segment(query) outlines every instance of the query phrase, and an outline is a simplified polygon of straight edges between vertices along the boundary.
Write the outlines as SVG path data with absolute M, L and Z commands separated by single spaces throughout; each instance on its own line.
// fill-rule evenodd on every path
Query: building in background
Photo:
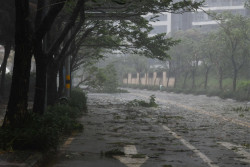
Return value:
M 169 32 L 174 33 L 177 31 L 185 31 L 192 28 L 201 30 L 202 31 L 208 31 L 214 29 L 218 27 L 218 23 L 211 17 L 207 14 L 204 12 L 216 12 L 221 13 L 226 11 L 230 11 L 234 14 L 240 14 L 244 16 L 250 15 L 249 14 L 249 10 L 244 7 L 245 0 L 206 0 L 205 3 L 204 7 L 203 7 L 196 12 L 190 13 L 192 12 L 189 12 L 181 14 L 177 14 L 167 13 L 165 12 L 159 15 L 160 16 L 153 21 L 150 21 L 154 29 L 151 31 L 150 36 L 152 36 L 158 33 L 165 33 L 169 35 Z M 153 14 L 149 14 L 144 17 L 149 20 L 154 16 Z M 198 1 L 202 1 L 200 0 L 195 0 Z
M 188 12 L 187 13 L 179 14 L 171 14 L 172 19 L 171 26 L 171 31 L 172 29 L 171 33 L 173 33 L 177 31 L 184 31 L 192 28 L 192 13 Z
M 202 31 L 208 31 L 210 30 L 218 27 L 218 23 L 211 17 L 207 14 L 204 12 L 215 12 L 220 13 L 228 11 L 232 12 L 234 14 L 240 14 L 244 16 L 245 16 L 248 14 L 248 10 L 244 7 L 245 0 L 206 0 L 205 2 L 205 6 L 201 9 L 203 10 L 200 9 L 196 12 L 192 14 L 192 28 L 198 29 Z
M 175 14 L 164 12 L 160 14 L 154 19 L 150 19 L 153 18 L 154 18 L 155 15 L 151 14 L 144 16 L 146 19 L 150 21 L 149 23 L 153 26 L 153 30 L 150 32 L 149 36 L 153 36 L 159 33 L 165 33 L 169 36 L 170 32 L 175 32 L 181 30 L 185 31 L 186 30 L 192 28 L 192 13 Z
M 146 18 L 153 27 L 153 29 L 150 33 L 149 36 L 153 36 L 160 33 L 165 33 L 167 34 L 171 32 L 171 22 L 172 18 L 171 17 L 171 13 L 163 12 L 157 15 L 159 16 L 155 18 L 155 15 L 153 14 L 148 14 L 143 17 Z

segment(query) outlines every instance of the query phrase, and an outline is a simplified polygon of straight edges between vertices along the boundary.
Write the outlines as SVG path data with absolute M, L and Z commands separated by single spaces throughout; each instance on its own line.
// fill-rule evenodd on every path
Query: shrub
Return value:
M 219 96 L 220 97 L 223 99 L 232 98 L 234 98 L 235 92 L 234 92 L 230 90 L 226 90 L 222 92 Z
M 72 95 L 69 101 L 69 104 L 56 104 L 58 105 L 48 107 L 47 111 L 42 116 L 34 113 L 30 111 L 25 115 L 25 122 L 23 122 L 22 127 L 16 128 L 14 129 L 10 127 L 0 128 L 0 148 L 7 150 L 18 149 L 22 149 L 42 150 L 57 149 L 60 142 L 60 138 L 64 135 L 70 134 L 73 130 L 82 130 L 83 126 L 77 122 L 77 118 L 87 109 L 86 103 L 87 99 L 84 93 L 78 90 L 73 90 Z
M 183 88 L 182 93 L 187 94 L 189 94 L 193 91 L 190 89 L 184 89 Z
M 177 88 L 172 90 L 174 91 L 172 92 L 177 93 L 181 93 L 182 91 L 182 89 Z
M 205 89 L 195 89 L 197 90 L 193 90 L 193 94 L 196 95 L 203 95 L 207 93 Z
M 115 156 L 120 155 L 124 156 L 125 154 L 125 153 L 117 148 L 113 149 L 105 152 L 104 155 L 107 157 L 111 157 Z M 102 152 L 101 154 L 103 154 Z
M 87 97 L 85 93 L 84 94 L 82 90 L 78 88 L 79 89 L 74 88 L 73 90 L 72 88 L 71 95 L 69 102 L 70 106 L 78 108 L 80 110 L 87 111 Z
M 215 89 L 211 90 L 208 90 L 207 92 L 207 96 L 211 97 L 212 96 L 220 96 L 221 93 L 222 95 L 222 91 Z
M 244 81 L 240 82 L 237 88 L 236 95 L 235 94 L 236 98 L 236 99 L 241 100 L 250 100 L 250 81 Z
M 25 122 L 25 123 L 22 127 L 13 129 L 9 127 L 1 128 L 0 131 L 0 144 L 1 148 L 9 150 L 16 149 L 20 149 L 45 150 L 52 148 L 56 149 L 58 145 L 59 141 L 59 135 L 60 131 L 57 127 L 57 122 L 51 121 L 55 119 L 48 116 L 47 113 L 43 116 L 41 116 L 31 113 L 29 113 L 29 121 Z
M 129 93 L 129 91 L 122 89 L 117 89 L 117 93 Z

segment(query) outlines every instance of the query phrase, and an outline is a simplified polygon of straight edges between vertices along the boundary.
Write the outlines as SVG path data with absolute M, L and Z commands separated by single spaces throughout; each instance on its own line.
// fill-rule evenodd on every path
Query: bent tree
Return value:
M 30 37 L 31 35 L 31 26 L 30 21 L 26 18 L 29 18 L 29 0 L 15 0 L 16 18 L 16 23 L 15 46 L 15 53 L 13 73 L 12 80 L 10 96 L 6 113 L 4 120 L 3 126 L 9 125 L 12 127 L 20 127 L 25 119 L 24 118 L 27 111 L 27 106 L 29 82 L 31 62 L 32 50 L 32 41 Z
M 15 0 L 15 10 L 16 14 L 15 29 L 15 52 L 13 73 L 12 80 L 10 95 L 6 113 L 3 124 L 4 127 L 9 126 L 14 127 L 18 127 L 22 126 L 26 119 L 28 101 L 29 81 L 30 77 L 31 59 L 32 56 L 36 47 L 37 41 L 41 41 L 44 36 L 51 26 L 55 18 L 62 8 L 64 6 L 65 0 L 51 0 L 51 3 L 59 3 L 59 5 L 55 5 L 49 10 L 47 14 L 42 21 L 39 27 L 34 31 L 32 17 L 30 14 L 29 0 Z
M 39 93 L 34 97 L 39 97 L 39 95 L 43 95 L 46 90 L 44 87 L 44 79 L 40 82 L 41 77 L 45 78 L 41 71 L 45 71 L 41 64 L 49 65 L 51 57 L 60 60 L 63 59 L 56 56 L 61 54 L 57 52 L 59 47 L 61 49 L 68 46 L 62 44 L 65 40 L 68 33 L 74 26 L 75 22 L 68 21 L 68 16 L 63 21 L 65 27 L 61 34 L 65 34 L 63 36 L 59 36 L 51 46 L 48 46 L 49 50 L 48 52 L 41 53 L 41 41 L 44 40 L 44 36 L 49 32 L 52 25 L 55 22 L 56 18 L 63 8 L 66 2 L 73 3 L 78 11 L 73 10 L 71 15 L 77 13 L 77 19 L 81 10 L 93 15 L 87 17 L 93 17 L 97 20 L 115 20 L 125 20 L 129 18 L 132 19 L 148 12 L 156 13 L 163 12 L 170 12 L 189 11 L 197 9 L 202 3 L 199 3 L 185 0 L 174 3 L 173 0 L 156 0 L 134 1 L 130 0 L 126 1 L 122 0 L 74 0 L 70 1 L 64 0 L 45 0 L 50 3 L 48 11 L 39 16 L 39 11 L 40 13 L 43 5 L 42 0 L 38 0 L 37 7 L 36 20 L 33 21 L 29 13 L 29 0 L 15 0 L 16 19 L 15 54 L 15 60 L 13 72 L 13 76 L 9 101 L 4 122 L 4 126 L 9 125 L 13 127 L 17 127 L 21 126 L 27 112 L 27 106 L 31 58 L 31 56 L 35 53 L 37 69 L 37 78 L 36 93 Z M 148 54 L 149 57 L 154 54 L 164 53 L 164 50 L 157 49 L 157 41 L 161 41 L 167 49 L 174 43 L 170 40 L 164 40 L 161 35 L 150 39 L 146 38 L 143 33 L 139 38 L 142 41 L 136 45 L 140 47 L 144 45 L 151 50 Z M 39 98 L 34 101 L 34 107 L 35 111 L 42 114 L 44 110 L 40 108 L 44 102 L 44 98 L 40 98 L 43 102 L 39 103 Z M 87 3 L 83 9 L 83 3 Z M 130 36 L 126 37 L 129 42 Z M 102 15 L 97 15 L 101 11 Z M 128 23 L 124 22 L 122 23 L 126 24 Z M 31 26 L 35 23 L 35 26 Z M 160 54 L 163 56 L 166 54 Z M 39 83 L 43 83 L 40 86 Z

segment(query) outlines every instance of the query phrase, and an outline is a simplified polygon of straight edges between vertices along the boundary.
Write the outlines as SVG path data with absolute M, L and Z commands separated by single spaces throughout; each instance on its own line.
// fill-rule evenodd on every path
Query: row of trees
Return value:
M 218 22 L 218 29 L 211 30 L 210 32 L 203 32 L 193 29 L 188 30 L 184 32 L 180 31 L 171 35 L 175 39 L 181 39 L 180 43 L 170 49 L 171 59 L 161 62 L 159 61 L 155 63 L 152 59 L 143 58 L 137 55 L 122 56 L 110 61 L 114 61 L 121 62 L 116 66 L 120 77 L 128 73 L 135 73 L 137 72 L 142 73 L 149 72 L 156 63 L 161 69 L 154 69 L 154 71 L 160 70 L 164 70 L 168 71 L 168 77 L 175 77 L 175 83 L 174 87 L 178 90 L 181 89 L 185 91 L 198 91 L 205 92 L 217 95 L 228 96 L 238 96 L 242 95 L 242 97 L 235 97 L 239 99 L 249 99 L 250 95 L 249 69 L 250 65 L 249 35 L 250 29 L 250 19 L 241 15 L 234 15 L 229 12 L 217 14 L 211 13 L 211 16 L 215 18 Z M 229 93 L 227 95 L 223 93 Z M 120 79 L 122 82 L 122 77 Z
M 250 19 L 241 15 L 234 15 L 228 12 L 229 13 L 213 14 L 213 16 L 218 22 L 219 28 L 208 33 L 202 33 L 195 30 L 191 30 L 184 32 L 177 32 L 174 37 L 182 40 L 182 42 L 170 50 L 172 58 L 169 62 L 169 73 L 175 76 L 177 85 L 181 85 L 179 82 L 181 77 L 183 81 L 181 88 L 186 88 L 187 80 L 188 76 L 191 76 L 192 80 L 191 89 L 196 88 L 196 76 L 198 70 L 202 71 L 204 78 L 204 89 L 207 89 L 210 71 L 211 72 L 218 76 L 218 87 L 221 91 L 223 88 L 223 79 L 227 77 L 232 78 L 232 91 L 236 91 L 238 78 L 245 79 L 249 79 L 248 69 L 249 71 L 250 50 L 249 45 Z
M 119 49 L 125 52 L 142 54 L 153 58 L 164 59 L 168 57 L 166 51 L 177 42 L 169 38 L 165 38 L 165 34 L 160 34 L 153 37 L 147 37 L 152 28 L 147 21 L 140 16 L 149 12 L 155 13 L 164 12 L 181 12 L 195 10 L 202 4 L 197 2 L 187 1 L 179 1 L 175 3 L 171 0 L 146 0 L 142 1 L 128 0 L 31 0 L 10 0 L 1 4 L 6 4 L 1 11 L 6 13 L 10 16 L 10 23 L 2 22 L 11 26 L 15 32 L 14 42 L 11 43 L 15 51 L 14 64 L 11 88 L 9 100 L 3 126 L 17 127 L 21 127 L 26 118 L 31 64 L 31 58 L 34 56 L 36 63 L 36 80 L 33 113 L 44 114 L 45 96 L 47 94 L 49 105 L 53 105 L 58 97 L 62 94 L 63 87 L 63 66 L 66 58 L 70 55 L 71 61 L 71 69 L 76 69 L 85 63 L 92 59 L 98 59 L 100 48 Z M 56 79 L 58 73 L 60 77 L 60 82 L 58 90 Z M 1 37 L 1 41 L 4 45 L 9 39 Z M 13 17 L 8 13 L 15 10 Z M 13 39 L 13 35 L 11 32 L 8 38 Z M 1 26 L 1 34 L 5 34 L 4 30 Z

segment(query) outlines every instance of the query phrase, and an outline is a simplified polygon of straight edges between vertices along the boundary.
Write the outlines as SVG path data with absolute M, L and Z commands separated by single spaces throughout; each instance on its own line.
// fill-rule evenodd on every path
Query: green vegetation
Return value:
M 205 94 L 209 96 L 218 96 L 225 99 L 230 98 L 242 101 L 250 101 L 250 77 L 249 73 L 250 59 L 250 51 L 249 47 L 250 41 L 249 33 L 250 29 L 250 19 L 239 14 L 235 14 L 227 12 L 223 13 L 210 13 L 211 17 L 219 22 L 217 29 L 213 29 L 213 31 L 200 31 L 197 29 L 191 29 L 184 31 L 178 31 L 170 35 L 175 39 L 178 39 L 182 41 L 171 48 L 169 52 L 171 59 L 164 61 L 155 63 L 153 60 L 143 61 L 143 59 L 136 61 L 139 63 L 130 63 L 133 56 L 124 58 L 122 58 L 121 62 L 127 63 L 127 69 L 123 67 L 119 70 L 124 79 L 128 78 L 123 72 L 135 74 L 136 72 L 144 74 L 145 73 L 150 73 L 150 71 L 154 65 L 160 66 L 153 69 L 155 73 L 159 70 L 163 70 L 167 72 L 167 76 L 175 78 L 175 82 L 172 87 L 162 88 L 162 90 L 166 90 L 170 92 L 181 93 L 187 94 L 191 93 L 196 95 Z M 145 86 L 140 84 L 138 85 L 127 85 L 124 82 L 124 86 L 128 86 L 132 88 L 159 90 L 159 86 Z
M 113 64 L 108 65 L 106 68 L 105 68 L 100 71 L 102 71 L 104 75 L 104 79 L 101 81 L 99 81 L 103 83 L 103 85 L 102 90 L 100 91 L 110 93 L 114 93 L 118 92 L 118 83 L 116 70 Z
M 232 111 L 239 112 L 249 112 L 250 111 L 250 107 L 240 107 L 242 106 L 238 107 L 232 108 Z
M 242 100 L 249 100 L 250 98 L 250 81 L 240 81 L 237 87 L 236 96 L 237 99 Z
M 144 154 L 135 154 L 130 157 L 132 158 L 145 158 L 147 156 Z
M 143 100 L 139 100 L 135 99 L 127 103 L 127 106 L 135 106 L 150 107 L 157 107 L 158 106 L 155 101 L 155 95 L 151 95 L 149 101 L 150 102 L 147 102 Z
M 168 91 L 198 94 L 206 94 L 210 96 L 219 96 L 222 98 L 233 98 L 239 100 L 250 100 L 250 88 L 248 71 L 249 63 L 249 53 L 250 51 L 248 46 L 250 41 L 246 34 L 250 29 L 250 19 L 241 15 L 227 12 L 219 14 L 215 13 L 210 13 L 213 18 L 220 21 L 219 28 L 209 32 L 203 33 L 196 30 L 181 31 L 174 34 L 173 37 L 183 40 L 180 44 L 170 50 L 172 58 L 169 62 L 171 65 L 169 72 L 176 78 L 174 88 L 167 89 Z
M 244 106 L 245 107 L 239 106 L 241 107 L 236 107 L 232 108 L 232 111 L 234 111 L 238 113 L 239 115 L 237 116 L 241 117 L 244 117 L 245 115 L 244 116 L 245 113 L 250 111 L 250 107 Z
M 169 57 L 166 51 L 178 42 L 171 38 L 167 38 L 165 33 L 160 34 L 150 37 L 148 35 L 153 29 L 149 21 L 142 16 L 147 13 L 155 13 L 168 12 L 183 13 L 187 11 L 193 11 L 199 8 L 203 3 L 190 1 L 172 2 L 172 0 L 162 1 L 153 1 L 149 0 L 143 1 L 143 5 L 138 1 L 110 0 L 106 1 L 92 1 L 76 0 L 72 1 L 58 0 L 55 5 L 53 1 L 44 2 L 44 0 L 28 1 L 18 1 L 10 0 L 0 7 L 2 16 L 0 20 L 1 24 L 0 36 L 6 52 L 2 63 L 2 67 L 6 65 L 9 52 L 11 48 L 15 48 L 14 65 L 9 100 L 3 125 L 5 127 L 9 126 L 19 128 L 19 123 L 26 122 L 26 115 L 31 115 L 27 108 L 30 79 L 30 75 L 32 58 L 34 57 L 36 62 L 36 71 L 33 104 L 33 112 L 42 115 L 46 112 L 45 108 L 46 104 L 53 106 L 65 90 L 64 79 L 65 79 L 63 66 L 67 64 L 71 66 L 71 72 L 82 67 L 83 64 L 89 64 L 91 59 L 96 60 L 102 57 L 99 53 L 101 52 L 108 54 L 112 51 L 118 50 L 127 54 L 138 54 L 162 60 Z M 107 79 L 103 91 L 117 91 L 111 88 L 117 84 L 111 85 Z M 102 9 L 109 19 L 104 19 L 94 14 Z M 1 80 L 0 91 L 4 89 L 3 76 Z M 45 38 L 45 34 L 50 34 L 50 38 Z M 5 67 L 1 71 L 5 75 Z M 59 73 L 59 81 L 57 84 L 57 77 Z M 70 59 L 70 63 L 64 63 Z M 46 94 L 48 98 L 45 103 Z M 151 20 L 155 19 L 154 15 Z M 42 42 L 43 38 L 46 42 Z M 65 77 L 69 80 L 69 76 Z
M 126 90 L 118 89 L 118 79 L 116 70 L 114 64 L 111 63 L 106 66 L 102 68 L 98 68 L 94 66 L 90 66 L 87 70 L 88 70 L 87 74 L 84 73 L 80 75 L 82 76 L 76 76 L 81 78 L 81 80 L 77 86 L 78 87 L 80 87 L 81 84 L 86 85 L 88 86 L 90 91 L 101 93 L 127 93 L 127 91 Z
M 73 88 L 75 89 L 72 89 L 71 93 L 71 97 L 69 101 L 69 105 L 72 106 L 73 106 L 77 109 L 78 109 L 82 111 L 87 111 L 87 97 L 85 93 L 83 93 L 81 89 Z
M 83 130 L 83 126 L 77 122 L 77 118 L 87 109 L 86 104 L 86 95 L 78 90 L 73 90 L 71 98 L 68 104 L 58 104 L 54 106 L 48 107 L 47 111 L 42 116 L 34 113 L 30 111 L 26 114 L 26 120 L 23 122 L 22 127 L 16 128 L 7 127 L 3 128 L 0 128 L 0 148 L 6 150 L 26 149 L 39 150 L 45 151 L 51 149 L 56 149 L 60 143 L 63 136 L 71 134 L 74 130 Z
M 111 157 L 119 155 L 125 155 L 125 153 L 120 150 L 116 148 L 105 152 L 104 155 L 107 157 Z M 103 155 L 102 151 L 101 154 Z
M 245 143 L 241 145 L 248 149 L 250 149 L 250 144 L 249 143 Z
M 172 165 L 164 165 L 161 167 L 172 167 Z
M 172 87 L 162 87 L 162 91 L 172 92 L 177 93 L 191 94 L 198 95 L 217 96 L 224 99 L 230 98 L 233 99 L 240 101 L 249 101 L 250 99 L 250 90 L 249 81 L 242 80 L 238 80 L 239 85 L 237 87 L 236 91 L 232 91 L 230 88 L 231 84 L 231 79 L 227 78 L 223 80 L 223 86 L 221 91 L 216 84 L 216 82 L 217 82 L 212 74 L 211 73 L 211 78 L 207 85 L 207 89 L 203 89 L 204 83 L 202 80 L 203 75 L 201 74 L 196 76 L 197 80 L 196 85 L 197 85 L 193 90 L 191 87 L 192 82 L 191 79 L 187 79 L 186 84 L 186 88 L 182 88 L 182 86 L 178 84 L 177 83 L 176 88 Z M 128 85 L 124 84 L 121 86 L 136 89 L 144 89 L 156 91 L 159 90 L 159 86 L 155 86 L 135 85 Z M 183 81 L 181 77 L 179 82 Z

